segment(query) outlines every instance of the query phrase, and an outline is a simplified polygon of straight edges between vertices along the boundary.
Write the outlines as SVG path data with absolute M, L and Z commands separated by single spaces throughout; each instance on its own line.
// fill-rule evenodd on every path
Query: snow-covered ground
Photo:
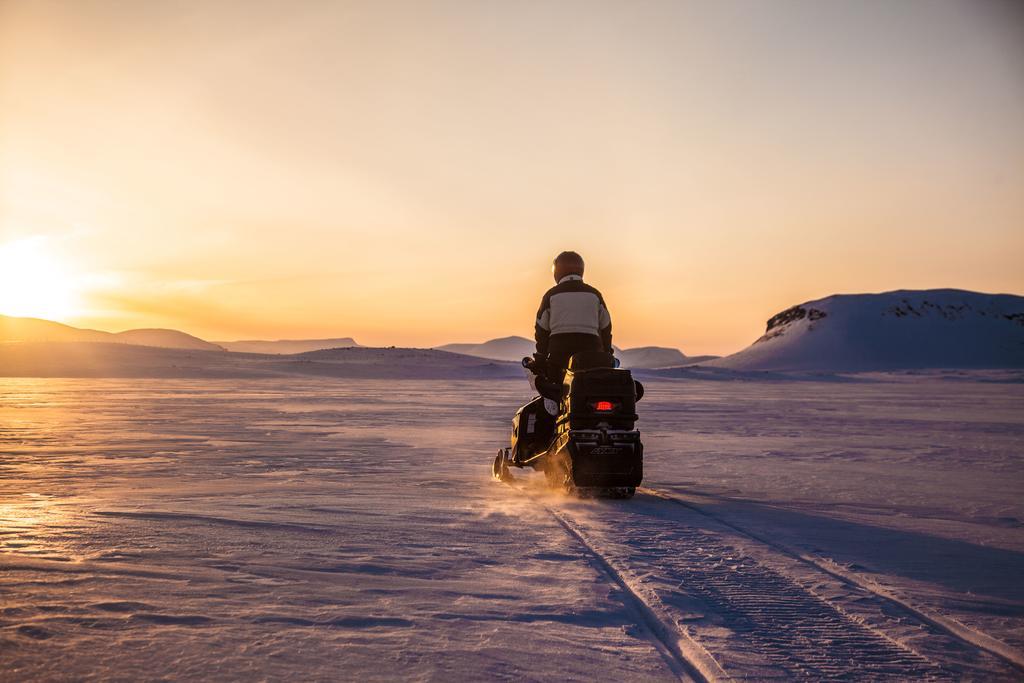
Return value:
M 645 488 L 631 501 L 574 500 L 546 492 L 535 477 L 523 475 L 510 487 L 489 480 L 490 456 L 507 441 L 507 419 L 530 392 L 522 380 L 403 381 L 307 379 L 0 379 L 0 679 L 553 680 L 669 680 L 681 678 L 1021 678 L 1024 667 L 1024 383 L 881 376 L 851 382 L 651 380 L 640 413 L 647 451 Z

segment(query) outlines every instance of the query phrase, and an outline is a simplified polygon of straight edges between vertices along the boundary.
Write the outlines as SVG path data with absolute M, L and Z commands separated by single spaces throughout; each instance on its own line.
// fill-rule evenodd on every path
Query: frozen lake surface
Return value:
M 923 378 L 855 382 L 651 380 L 639 413 L 647 451 L 645 487 L 632 501 L 574 500 L 544 491 L 538 477 L 520 475 L 514 487 L 489 480 L 490 459 L 507 440 L 510 414 L 531 395 L 523 381 L 241 380 L 0 379 L 0 679 L 548 680 L 806 679 L 1021 679 L 1024 660 L 1024 384 Z

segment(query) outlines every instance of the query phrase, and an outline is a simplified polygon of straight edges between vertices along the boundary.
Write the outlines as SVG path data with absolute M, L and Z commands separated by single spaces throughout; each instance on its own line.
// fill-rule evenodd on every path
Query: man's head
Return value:
M 581 256 L 577 253 L 573 251 L 564 251 L 557 256 L 554 260 L 552 270 L 555 282 L 557 282 L 567 275 L 577 275 L 582 277 L 584 273 L 584 262 Z

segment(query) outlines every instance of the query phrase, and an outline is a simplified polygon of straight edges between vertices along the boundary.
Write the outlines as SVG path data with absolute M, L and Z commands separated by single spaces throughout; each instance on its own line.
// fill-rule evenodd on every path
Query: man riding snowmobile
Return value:
M 610 314 L 599 291 L 583 282 L 584 263 L 579 254 L 569 251 L 558 254 L 553 264 L 554 287 L 544 293 L 535 324 L 536 354 L 522 361 L 539 396 L 518 410 L 513 420 L 511 447 L 500 449 L 492 467 L 494 477 L 504 482 L 510 478 L 509 467 L 529 467 L 543 471 L 551 485 L 569 490 L 616 497 L 630 497 L 642 479 L 642 448 L 639 432 L 635 430 L 635 405 L 644 391 L 627 370 L 618 369 L 613 353 Z

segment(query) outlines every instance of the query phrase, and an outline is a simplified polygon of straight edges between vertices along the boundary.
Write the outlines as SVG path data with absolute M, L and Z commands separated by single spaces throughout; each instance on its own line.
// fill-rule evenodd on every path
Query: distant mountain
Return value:
M 363 379 L 494 379 L 522 378 L 522 369 L 517 365 L 427 349 L 389 348 L 339 348 L 292 355 L 227 353 L 188 349 L 162 348 L 121 343 L 25 342 L 0 345 L 0 377 L 121 377 L 222 379 L 227 378 L 308 377 Z
M 0 342 L 103 342 L 182 349 L 197 349 L 223 351 L 221 347 L 180 331 L 167 329 L 141 329 L 124 331 L 116 334 L 97 330 L 77 328 L 57 322 L 33 318 L 23 318 L 0 316 Z
M 715 359 L 719 357 L 710 355 L 696 356 L 688 356 L 676 348 L 650 346 L 619 350 L 617 354 L 624 368 L 647 369 L 675 367 L 693 364 Z
M 764 335 L 747 348 L 730 356 L 708 362 L 709 366 L 745 370 L 849 372 L 933 368 L 1024 368 L 1024 297 L 1004 294 L 985 294 L 953 289 L 903 290 L 877 294 L 836 295 L 794 306 L 769 318 Z
M 535 341 L 518 336 L 510 336 L 479 343 L 457 343 L 436 347 L 440 350 L 497 360 L 518 361 L 527 356 L 532 356 L 535 349 Z M 615 352 L 625 368 L 658 368 L 686 365 L 718 358 L 714 356 L 706 356 L 688 357 L 677 349 L 651 346 L 623 350 L 615 347 Z
M 535 348 L 535 341 L 517 336 L 510 336 L 491 340 L 483 343 L 456 343 L 435 347 L 439 350 L 490 359 L 517 362 L 524 357 L 533 355 Z
M 227 341 L 218 341 L 217 344 L 232 352 L 275 354 L 294 354 L 327 349 L 361 347 L 353 338 L 344 338 L 313 339 L 305 340 L 253 340 Z
M 14 317 L 0 315 L 0 342 L 44 342 L 48 341 L 59 342 L 84 341 L 111 341 L 112 334 L 106 332 L 88 329 L 82 329 L 59 323 L 42 319 Z

